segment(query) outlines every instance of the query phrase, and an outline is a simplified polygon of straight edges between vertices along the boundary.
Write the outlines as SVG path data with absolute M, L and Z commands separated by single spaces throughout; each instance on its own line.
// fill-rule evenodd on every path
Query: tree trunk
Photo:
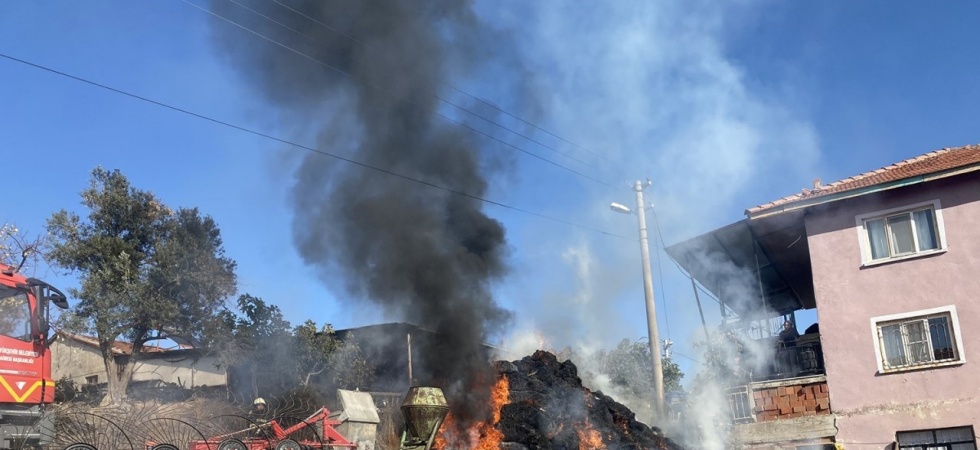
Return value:
M 113 404 L 118 404 L 125 396 L 126 386 L 120 386 L 118 374 L 119 368 L 110 347 L 109 349 L 103 349 L 102 354 L 106 371 L 106 377 L 108 386 L 106 394 L 101 403 L 102 406 Z
M 129 382 L 132 380 L 133 370 L 135 366 L 136 354 L 131 355 L 127 363 L 123 365 L 119 364 L 113 355 L 111 343 L 106 343 L 100 342 L 100 346 L 105 366 L 108 385 L 107 393 L 100 403 L 101 407 L 120 403 L 126 398 Z

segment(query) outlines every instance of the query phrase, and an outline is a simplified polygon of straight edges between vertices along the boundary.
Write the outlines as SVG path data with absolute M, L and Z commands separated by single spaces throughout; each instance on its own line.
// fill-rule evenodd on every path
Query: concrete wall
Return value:
M 176 383 L 186 388 L 205 386 L 221 386 L 226 384 L 226 370 L 215 368 L 215 357 L 202 357 L 198 359 L 166 357 L 162 358 L 154 357 L 137 362 L 132 381 L 145 381 L 156 380 L 168 383 Z
M 221 386 L 226 384 L 225 370 L 216 368 L 214 357 L 204 357 L 197 359 L 182 357 L 167 357 L 163 358 L 153 357 L 138 362 L 133 374 L 133 381 L 142 381 L 157 380 L 169 383 L 179 383 L 187 388 L 201 386 Z M 77 384 L 85 384 L 87 376 L 98 376 L 98 383 L 107 382 L 103 360 L 98 349 L 71 339 L 59 338 L 51 344 L 53 378 L 57 380 L 67 376 Z
M 85 384 L 87 376 L 97 376 L 99 383 L 107 382 L 104 363 L 100 352 L 96 349 L 73 340 L 60 337 L 51 343 L 50 349 L 52 357 L 52 369 L 53 379 L 56 381 L 66 377 L 72 380 L 78 385 Z
M 832 203 L 812 209 L 806 220 L 818 314 L 831 401 L 839 430 L 837 440 L 847 448 L 888 448 L 897 431 L 972 425 L 980 425 L 980 323 L 980 174 L 974 173 Z M 955 304 L 963 343 L 964 364 L 895 373 L 879 373 L 875 351 L 876 339 L 871 323 L 872 317 L 904 313 Z M 947 247 L 944 253 L 863 268 L 856 216 L 935 199 L 941 202 Z

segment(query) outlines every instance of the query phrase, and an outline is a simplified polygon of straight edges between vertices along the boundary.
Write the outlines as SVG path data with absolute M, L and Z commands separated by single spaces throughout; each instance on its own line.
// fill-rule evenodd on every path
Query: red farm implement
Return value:
M 277 417 L 263 424 L 252 425 L 245 429 L 216 436 L 202 440 L 191 441 L 188 450 L 295 450 L 357 448 L 357 446 L 338 432 L 334 427 L 342 423 L 330 417 L 330 411 L 324 407 L 305 419 L 299 419 L 287 417 Z M 147 445 L 149 450 L 178 450 L 156 445 Z

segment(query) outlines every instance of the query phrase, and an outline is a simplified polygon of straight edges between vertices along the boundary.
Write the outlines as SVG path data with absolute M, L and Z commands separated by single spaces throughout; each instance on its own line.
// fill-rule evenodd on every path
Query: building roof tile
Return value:
M 928 153 L 825 185 L 803 190 L 799 193 L 748 209 L 745 213 L 752 215 L 797 202 L 823 196 L 855 190 L 919 176 L 927 175 L 968 166 L 980 164 L 980 145 L 976 144 L 955 148 L 946 148 Z
M 97 337 L 87 335 L 71 333 L 59 330 L 57 334 L 94 348 L 99 348 L 99 342 Z M 120 355 L 128 355 L 132 353 L 132 344 L 128 342 L 118 340 L 113 342 L 112 347 L 113 354 Z M 152 345 L 144 345 L 143 352 L 148 353 L 157 353 L 167 351 L 164 348 Z

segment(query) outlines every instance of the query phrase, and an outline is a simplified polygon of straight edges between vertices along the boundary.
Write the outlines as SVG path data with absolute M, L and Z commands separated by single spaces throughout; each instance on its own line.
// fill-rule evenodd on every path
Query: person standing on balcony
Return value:
M 785 321 L 783 325 L 783 330 L 779 334 L 779 343 L 782 348 L 793 347 L 796 345 L 796 341 L 800 336 L 793 323 L 789 321 Z
M 790 376 L 798 370 L 798 356 L 796 346 L 799 335 L 793 323 L 789 321 L 785 321 L 783 325 L 783 330 L 779 333 L 778 338 L 774 361 L 775 369 L 775 373 L 781 376 Z

